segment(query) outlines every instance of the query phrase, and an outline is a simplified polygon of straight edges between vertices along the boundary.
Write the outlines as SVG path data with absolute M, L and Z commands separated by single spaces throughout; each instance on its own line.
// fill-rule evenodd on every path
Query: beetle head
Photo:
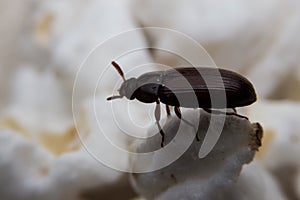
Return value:
M 123 84 L 121 86 L 119 91 L 120 95 L 121 96 L 125 96 L 127 99 L 132 100 L 135 98 L 134 95 L 133 95 L 137 87 L 137 79 L 135 78 L 131 78 L 123 82 Z
M 127 80 L 126 80 L 123 72 L 121 68 L 116 62 L 112 61 L 112 63 L 111 63 L 115 68 L 118 72 L 124 81 L 121 86 L 119 90 L 119 96 L 112 96 L 107 98 L 108 101 L 120 98 L 123 98 L 124 96 L 129 99 L 132 100 L 135 98 L 133 94 L 137 87 L 137 79 L 135 78 L 131 78 Z

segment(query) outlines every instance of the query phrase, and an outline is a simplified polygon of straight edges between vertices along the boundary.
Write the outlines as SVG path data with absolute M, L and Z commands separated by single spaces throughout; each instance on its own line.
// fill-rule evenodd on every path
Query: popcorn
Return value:
M 261 123 L 265 130 L 265 139 L 263 140 L 263 144 L 262 149 L 258 157 L 259 161 L 263 163 L 267 167 L 273 169 L 282 166 L 290 165 L 295 166 L 300 166 L 300 159 L 298 155 L 300 148 L 299 142 L 298 138 L 300 138 L 300 130 L 298 112 L 300 112 L 300 106 L 297 102 L 283 101 L 262 101 L 250 107 L 252 108 L 248 110 L 249 116 L 252 120 L 256 120 Z
M 201 110 L 199 128 L 197 133 L 200 139 L 200 143 L 194 140 L 190 147 L 175 161 L 164 168 L 152 172 L 140 174 L 132 174 L 132 180 L 135 190 L 141 195 L 149 199 L 180 199 L 184 198 L 191 199 L 214 199 L 218 196 L 222 195 L 223 190 L 225 195 L 227 190 L 235 185 L 234 182 L 237 180 L 243 165 L 250 162 L 253 158 L 256 150 L 260 145 L 260 139 L 256 140 L 262 135 L 262 127 L 258 124 L 252 124 L 247 120 L 234 116 L 227 116 L 220 138 L 217 143 L 206 157 L 199 159 L 198 154 L 199 150 L 209 126 L 209 123 L 214 123 L 210 126 L 215 127 L 224 116 L 213 116 L 217 119 L 209 121 L 211 115 Z M 166 143 L 171 142 L 172 147 L 174 145 L 180 150 L 184 144 L 183 140 L 174 138 L 170 141 L 173 136 L 183 133 L 186 138 L 195 137 L 195 129 L 189 125 L 184 123 L 179 128 L 179 118 L 173 117 L 163 128 L 166 134 Z M 138 146 L 138 152 L 148 152 L 150 149 L 159 147 L 160 141 L 160 137 L 154 137 L 153 140 L 149 140 L 143 143 Z M 185 113 L 184 117 L 186 120 L 194 122 L 197 118 L 197 111 Z M 153 153 L 154 162 L 160 162 L 163 164 L 168 157 L 164 156 L 157 159 Z M 139 160 L 132 160 L 136 165 L 140 165 Z M 172 152 L 168 153 L 166 148 L 166 154 L 173 157 Z M 208 134 L 216 134 L 213 131 Z M 155 166 L 157 163 L 150 163 Z
M 119 178 L 120 174 L 98 163 L 93 159 L 87 155 L 85 151 L 79 151 L 62 155 L 63 156 L 55 157 L 39 145 L 22 137 L 18 133 L 8 130 L 2 130 L 0 134 L 0 159 L 1 157 L 0 169 L 2 174 L 1 179 L 1 184 L 0 195 L 1 199 L 80 199 L 80 195 L 86 190 L 91 187 L 111 184 Z
M 299 156 L 300 147 L 299 143 L 300 133 L 299 119 L 298 114 L 300 111 L 300 107 L 299 103 L 285 100 L 287 101 L 262 101 L 254 105 L 249 109 L 247 110 L 251 119 L 260 121 L 265 131 L 264 137 L 261 150 L 257 155 L 257 162 L 271 172 L 278 182 L 280 183 L 281 189 L 285 193 L 287 197 L 291 198 L 296 195 L 298 186 L 295 178 L 297 173 L 300 171 L 300 161 Z

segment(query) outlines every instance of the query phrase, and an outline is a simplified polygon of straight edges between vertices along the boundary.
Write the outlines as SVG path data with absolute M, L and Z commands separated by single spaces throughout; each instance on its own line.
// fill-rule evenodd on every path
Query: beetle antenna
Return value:
M 114 61 L 113 60 L 111 64 L 115 67 L 115 68 L 123 79 L 125 81 L 126 80 L 123 72 L 120 66 Z
M 108 101 L 120 98 L 123 98 L 123 96 L 110 96 L 112 97 L 108 97 L 107 100 Z

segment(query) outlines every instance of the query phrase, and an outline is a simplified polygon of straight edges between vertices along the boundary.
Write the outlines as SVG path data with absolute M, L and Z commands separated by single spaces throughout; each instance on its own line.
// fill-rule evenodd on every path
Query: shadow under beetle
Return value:
M 235 72 L 218 68 L 194 67 L 175 68 L 164 71 L 157 71 L 146 73 L 136 78 L 131 78 L 126 80 L 123 72 L 121 68 L 117 63 L 113 61 L 112 64 L 118 72 L 124 81 L 119 90 L 119 95 L 108 97 L 107 101 L 125 97 L 130 100 L 136 99 L 144 103 L 152 103 L 156 102 L 155 115 L 155 120 L 162 138 L 161 143 L 162 148 L 164 145 L 165 134 L 160 125 L 160 102 L 164 103 L 166 107 L 167 116 L 170 116 L 170 110 L 169 106 L 174 106 L 174 110 L 177 117 L 193 127 L 191 123 L 183 119 L 181 115 L 180 107 L 191 108 L 201 108 L 210 113 L 231 115 L 235 115 L 243 118 L 247 118 L 236 113 L 235 108 L 249 105 L 256 101 L 256 94 L 253 85 L 246 78 Z M 214 96 L 214 98 L 223 97 L 225 93 L 226 103 L 222 100 L 211 103 L 211 96 Z M 223 109 L 225 108 L 230 108 L 234 110 L 234 112 L 224 112 L 211 109 Z M 196 133 L 196 139 L 199 140 L 199 139 Z

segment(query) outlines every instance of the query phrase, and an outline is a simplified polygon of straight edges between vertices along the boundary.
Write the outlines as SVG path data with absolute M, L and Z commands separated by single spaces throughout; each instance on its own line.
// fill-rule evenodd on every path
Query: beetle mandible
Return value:
M 164 145 L 165 134 L 160 125 L 160 102 L 164 103 L 166 107 L 167 116 L 170 116 L 170 110 L 169 106 L 174 106 L 175 113 L 179 119 L 192 126 L 192 124 L 186 120 L 183 119 L 181 115 L 180 107 L 191 108 L 201 108 L 210 113 L 224 114 L 229 115 L 235 115 L 243 118 L 247 118 L 236 113 L 235 108 L 249 105 L 255 102 L 257 98 L 256 97 L 255 89 L 249 80 L 237 73 L 228 70 L 217 68 L 195 67 L 187 67 L 170 69 L 165 71 L 157 71 L 145 73 L 137 78 L 131 78 L 126 80 L 123 72 L 121 68 L 116 62 L 112 61 L 112 64 L 118 72 L 124 81 L 119 90 L 119 95 L 108 97 L 107 101 L 125 97 L 130 100 L 136 99 L 144 103 L 152 103 L 156 102 L 155 115 L 155 120 L 162 138 L 161 143 L 162 148 Z M 211 103 L 211 93 L 218 95 L 226 94 L 226 105 L 221 100 L 221 103 Z M 234 110 L 234 112 L 230 112 L 212 111 L 212 109 L 222 109 L 224 108 L 230 108 Z M 197 98 L 197 101 L 190 101 L 189 98 L 193 96 Z M 210 84 L 206 84 L 206 80 L 209 80 Z M 177 99 L 187 99 L 184 101 L 180 101 Z M 199 140 L 199 139 L 196 133 L 196 139 Z M 205 80 L 202 78 L 205 76 Z M 221 84 L 219 80 L 222 80 Z

